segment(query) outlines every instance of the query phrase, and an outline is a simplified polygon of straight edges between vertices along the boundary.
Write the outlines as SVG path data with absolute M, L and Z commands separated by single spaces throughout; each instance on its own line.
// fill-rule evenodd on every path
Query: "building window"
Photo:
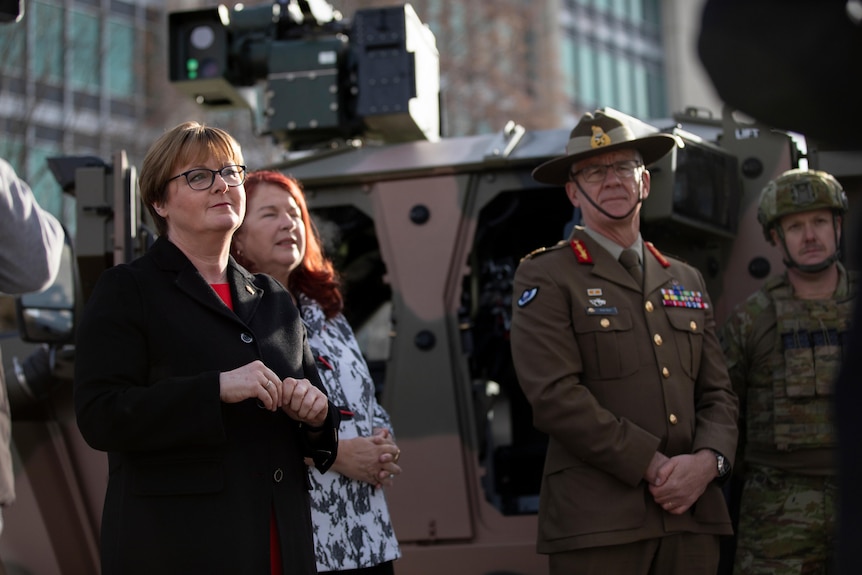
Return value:
M 58 145 L 58 147 L 62 145 L 64 131 L 60 128 L 38 125 L 36 125 L 34 131 L 35 137 L 40 140 L 49 141 Z
M 34 78 L 38 81 L 61 83 L 63 79 L 63 24 L 64 12 L 62 7 L 54 6 L 38 2 L 31 2 L 29 13 L 31 17 L 29 21 L 33 42 L 38 45 L 38 49 L 33 50 L 31 61 Z
M 34 146 L 29 148 L 27 171 L 27 180 L 30 185 L 36 199 L 40 206 L 57 217 L 62 217 L 63 210 L 62 199 L 62 192 L 48 167 L 46 158 L 61 154 L 57 148 L 49 147 Z
M 578 85 L 577 72 L 578 68 L 576 43 L 572 40 L 567 38 L 563 43 L 561 53 L 561 67 L 563 88 L 569 101 L 572 102 L 576 100 L 576 86 Z
M 22 143 L 18 141 L 0 138 L 0 156 L 8 161 L 15 168 L 16 172 L 19 176 L 25 173 L 19 164 L 20 158 L 23 157 L 24 148 Z
M 26 88 L 23 78 L 19 77 L 16 77 L 0 73 L 0 93 L 25 94 Z
M 133 20 L 135 13 L 135 7 L 133 3 L 128 3 L 116 0 L 112 0 L 110 6 L 110 10 L 112 14 L 116 14 L 121 15 Z
M 100 99 L 98 95 L 79 92 L 73 92 L 73 104 L 75 108 L 97 111 L 100 109 Z
M 3 56 L 3 60 L 0 68 L 7 71 L 21 72 L 24 68 L 24 51 L 26 34 L 25 33 L 25 28 L 23 24 L 13 25 L 0 26 L 0 52 Z
M 71 21 L 71 40 L 69 48 L 70 52 L 71 68 L 69 75 L 70 82 L 73 89 L 78 90 L 97 91 L 100 84 L 99 65 L 100 61 L 99 52 L 99 21 L 97 17 L 80 12 L 73 11 Z
M 634 95 L 633 84 L 633 76 L 632 63 L 624 59 L 619 59 L 616 63 L 616 84 L 618 88 L 617 93 L 618 108 L 622 111 L 631 115 L 635 115 Z
M 648 117 L 657 118 L 666 116 L 666 94 L 664 84 L 664 76 L 656 71 L 647 70 L 647 81 L 648 93 L 650 94 L 649 101 L 649 112 Z
M 116 100 L 111 100 L 110 105 L 110 111 L 112 115 L 120 116 L 124 116 L 130 119 L 134 119 L 136 116 L 135 111 L 136 113 L 135 106 L 132 104 L 127 102 Z
M 614 68 L 614 62 L 612 56 L 605 50 L 599 50 L 597 54 L 597 72 L 598 96 L 602 106 L 619 107 L 617 96 Z
M 644 0 L 629 0 L 630 7 L 629 8 L 629 19 L 636 24 L 641 23 L 644 19 Z
M 41 81 L 37 81 L 34 83 L 35 87 L 35 94 L 37 99 L 54 102 L 60 104 L 63 102 L 63 90 L 61 86 L 49 84 Z
M 573 8 L 564 24 L 567 28 L 567 40 L 561 48 L 562 82 L 574 108 L 611 107 L 640 118 L 661 117 L 666 106 L 660 35 L 655 33 L 659 16 L 659 0 L 572 0 Z
M 135 52 L 135 29 L 131 26 L 109 19 L 107 27 L 108 32 L 107 45 L 111 47 L 106 53 L 107 75 L 107 85 L 110 96 L 124 98 L 131 98 L 135 92 L 135 70 L 136 60 L 134 56 Z
M 645 118 L 649 116 L 650 109 L 649 102 L 649 91 L 646 68 L 643 64 L 635 63 L 633 73 L 633 94 L 634 98 L 633 109 L 633 115 L 640 118 Z
M 73 133 L 73 148 L 79 153 L 83 154 L 88 152 L 98 156 L 100 143 L 98 135 L 94 135 L 79 133 Z
M 578 86 L 582 103 L 590 107 L 597 105 L 599 97 L 596 80 L 595 52 L 591 46 L 581 43 L 578 49 Z
M 593 0 L 593 4 L 598 11 L 602 12 L 606 12 L 610 9 L 611 5 L 611 0 Z
M 659 4 L 660 0 L 639 0 L 642 4 L 642 16 L 645 21 L 653 25 L 657 28 L 659 28 L 660 22 L 660 6 Z

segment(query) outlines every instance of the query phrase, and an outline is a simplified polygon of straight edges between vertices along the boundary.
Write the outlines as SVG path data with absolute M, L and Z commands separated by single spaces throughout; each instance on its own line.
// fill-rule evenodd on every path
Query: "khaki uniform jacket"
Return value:
M 666 513 L 654 501 L 642 476 L 656 450 L 670 457 L 709 448 L 724 454 L 732 464 L 737 440 L 737 406 L 715 331 L 713 313 L 700 272 L 685 263 L 644 249 L 644 289 L 639 288 L 623 266 L 578 227 L 569 241 L 523 259 L 515 275 L 514 294 L 521 297 L 513 306 L 512 351 L 519 381 L 532 406 L 535 426 L 550 436 L 540 496 L 538 552 L 547 553 L 656 538 L 674 532 L 729 534 L 733 532 L 721 487 L 714 481 L 687 513 L 677 516 Z M 663 300 L 662 289 L 690 298 L 690 307 L 673 307 Z

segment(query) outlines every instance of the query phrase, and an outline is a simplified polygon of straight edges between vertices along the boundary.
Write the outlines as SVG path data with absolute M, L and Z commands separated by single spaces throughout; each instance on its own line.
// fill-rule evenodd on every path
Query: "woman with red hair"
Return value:
M 317 566 L 319 572 L 344 572 L 368 574 L 393 574 L 393 562 L 400 554 L 381 487 L 389 484 L 401 470 L 397 463 L 400 453 L 392 437 L 389 416 L 376 401 L 374 385 L 352 330 L 342 313 L 343 303 L 339 280 L 331 261 L 323 252 L 316 228 L 311 220 L 300 184 L 294 179 L 272 170 L 250 173 L 245 182 L 247 209 L 243 224 L 234 234 L 231 251 L 236 260 L 250 271 L 269 274 L 285 286 L 297 301 L 321 378 L 332 402 L 339 407 L 342 415 L 338 453 L 330 473 L 309 473 Z

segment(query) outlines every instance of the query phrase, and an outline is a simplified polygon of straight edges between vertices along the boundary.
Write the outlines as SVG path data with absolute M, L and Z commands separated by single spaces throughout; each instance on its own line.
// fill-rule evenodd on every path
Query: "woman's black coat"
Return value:
M 328 468 L 335 459 L 337 444 L 337 412 L 332 406 L 323 436 L 312 444 L 302 426 L 279 410 L 274 413 L 259 407 L 255 398 L 231 405 L 220 402 L 219 374 L 259 359 L 281 377 L 307 378 L 322 389 L 297 310 L 287 292 L 270 276 L 250 274 L 231 259 L 227 272 L 235 311 L 230 311 L 182 252 L 165 238 L 158 239 L 147 254 L 132 263 L 105 270 L 88 301 L 76 338 L 75 403 L 78 425 L 91 447 L 109 452 L 109 475 L 101 528 L 102 575 L 145 573 L 269 574 L 270 514 L 277 519 L 285 574 L 315 574 L 307 479 L 303 455 L 312 457 L 320 471 Z

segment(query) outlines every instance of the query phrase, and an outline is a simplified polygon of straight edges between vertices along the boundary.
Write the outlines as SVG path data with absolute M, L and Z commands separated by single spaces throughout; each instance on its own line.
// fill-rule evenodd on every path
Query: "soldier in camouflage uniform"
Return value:
M 736 308 L 720 334 L 734 388 L 740 400 L 740 472 L 744 472 L 734 575 L 827 574 L 832 562 L 836 488 L 835 433 L 831 408 L 833 381 L 841 360 L 843 339 L 848 330 L 857 279 L 838 262 L 842 215 L 847 211 L 847 198 L 837 179 L 823 171 L 793 169 L 769 183 L 762 193 L 757 214 L 767 240 L 783 252 L 786 272 L 767 281 L 764 286 Z

